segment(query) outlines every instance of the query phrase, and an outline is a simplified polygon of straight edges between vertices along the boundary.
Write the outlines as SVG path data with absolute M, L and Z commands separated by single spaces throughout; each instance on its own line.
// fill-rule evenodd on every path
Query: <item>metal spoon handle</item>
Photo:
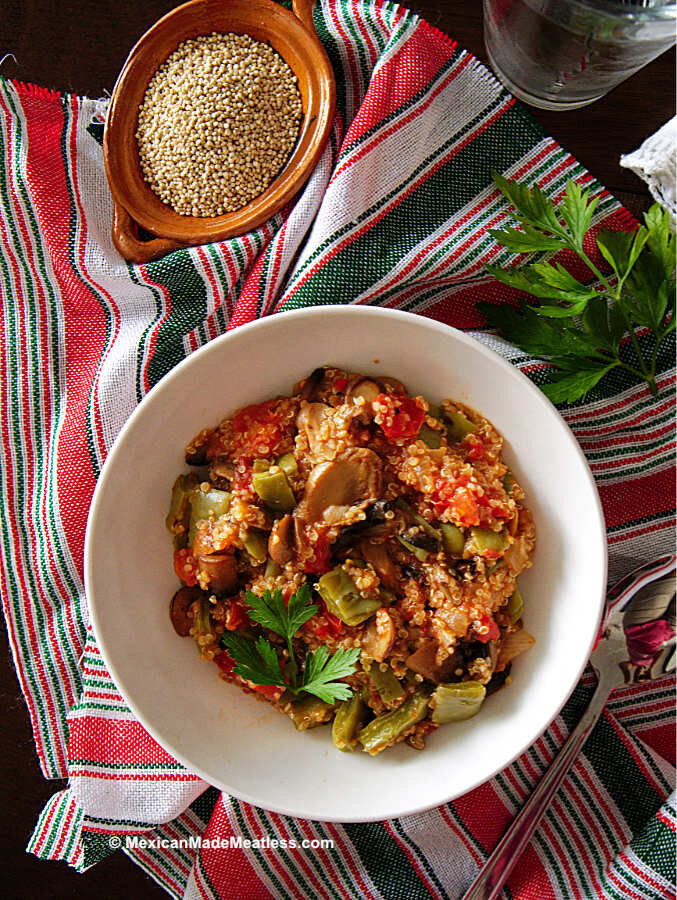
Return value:
M 493 900 L 499 893 L 533 834 L 563 780 L 598 719 L 613 685 L 602 680 L 598 684 L 585 713 L 566 741 L 555 760 L 543 777 L 538 786 L 517 815 L 480 871 L 478 876 L 464 896 L 462 900 Z

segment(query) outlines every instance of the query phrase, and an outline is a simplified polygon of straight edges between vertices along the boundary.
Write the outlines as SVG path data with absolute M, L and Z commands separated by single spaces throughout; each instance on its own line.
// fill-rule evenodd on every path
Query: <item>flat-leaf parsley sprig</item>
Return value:
M 542 388 L 554 403 L 573 402 L 584 397 L 611 370 L 618 367 L 647 382 L 652 393 L 657 394 L 656 367 L 660 344 L 675 328 L 675 236 L 670 233 L 668 214 L 656 203 L 644 215 L 644 224 L 632 232 L 600 231 L 595 239 L 598 250 L 614 272 L 606 278 L 586 252 L 584 244 L 598 200 L 571 180 L 560 203 L 556 207 L 537 186 L 532 188 L 493 172 L 495 184 L 514 207 L 512 217 L 521 227 L 490 230 L 490 234 L 506 248 L 517 253 L 548 252 L 569 249 L 583 261 L 600 288 L 580 282 L 560 264 L 541 261 L 507 270 L 493 264 L 485 267 L 497 280 L 539 299 L 534 306 L 521 301 L 519 311 L 509 305 L 477 304 L 490 326 L 528 354 L 546 359 L 558 370 Z M 636 331 L 647 328 L 654 341 L 648 357 L 643 354 Z M 628 334 L 636 361 L 621 357 L 620 350 L 624 336 Z
M 260 596 L 248 591 L 245 596 L 249 618 L 263 627 L 282 637 L 286 642 L 289 653 L 289 681 L 284 677 L 275 648 L 263 635 L 254 640 L 236 632 L 225 633 L 220 641 L 236 664 L 233 670 L 237 675 L 255 684 L 281 686 L 296 695 L 302 692 L 309 693 L 328 703 L 348 699 L 352 693 L 350 687 L 338 680 L 354 673 L 360 652 L 358 648 L 346 650 L 340 648 L 330 657 L 328 647 L 323 645 L 306 655 L 303 671 L 299 674 L 291 640 L 305 622 L 318 612 L 319 607 L 311 602 L 311 592 L 308 585 L 302 585 L 286 605 L 281 590 L 267 590 Z

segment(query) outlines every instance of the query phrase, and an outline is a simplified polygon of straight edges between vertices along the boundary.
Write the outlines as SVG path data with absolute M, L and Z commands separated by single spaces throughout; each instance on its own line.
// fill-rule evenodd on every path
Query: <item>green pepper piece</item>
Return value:
M 398 534 L 398 539 L 405 548 L 414 554 L 419 561 L 424 562 L 426 561 L 429 555 L 429 551 L 423 548 L 417 547 L 407 541 Z
M 429 404 L 428 411 L 428 415 L 438 420 L 442 421 L 443 417 L 443 412 L 441 407 L 433 404 Z
M 309 694 L 298 700 L 293 701 L 290 706 L 288 713 L 298 731 L 302 731 L 310 729 L 326 723 L 331 719 L 331 715 L 334 707 L 314 696 Z
M 455 525 L 448 523 L 440 523 L 440 529 L 442 536 L 442 542 L 445 550 L 450 556 L 457 557 L 462 556 L 465 542 L 465 537 L 462 529 Z
M 465 550 L 471 555 L 478 555 L 502 553 L 506 548 L 508 543 L 506 531 L 496 532 L 488 528 L 484 528 L 472 527 L 468 538 L 465 545 Z
M 523 599 L 519 589 L 516 584 L 514 592 L 508 601 L 507 612 L 512 622 L 515 623 L 522 617 L 524 606 Z
M 270 578 L 278 576 L 282 570 L 280 565 L 270 558 L 268 558 L 264 575 L 265 578 Z
M 252 484 L 257 494 L 272 511 L 278 513 L 288 513 L 296 506 L 294 494 L 282 469 L 274 472 L 262 472 L 254 473 L 252 477 Z
M 378 716 L 359 731 L 357 736 L 365 751 L 371 755 L 375 755 L 394 743 L 406 732 L 425 717 L 428 711 L 430 692 L 424 689 L 419 689 L 408 697 L 406 701 L 398 708 Z
M 261 564 L 267 558 L 267 540 L 262 532 L 250 530 L 244 541 L 244 547 L 246 551 L 255 565 Z
M 197 486 L 198 480 L 194 473 L 179 475 L 173 485 L 169 511 L 165 521 L 165 525 L 174 538 L 175 549 L 181 549 L 186 546 L 190 520 L 190 498 L 193 491 Z
M 381 698 L 384 704 L 389 708 L 394 708 L 400 705 L 406 697 L 406 689 L 402 682 L 399 681 L 390 667 L 382 671 L 378 662 L 374 661 L 368 669 L 364 667 L 368 674 L 370 682 Z
M 258 458 L 253 460 L 252 467 L 252 471 L 256 473 L 266 472 L 270 469 L 271 465 L 270 460 L 261 458 Z
M 353 693 L 351 698 L 342 702 L 337 711 L 332 726 L 332 741 L 335 747 L 344 752 L 349 752 L 354 750 L 357 743 L 357 734 L 369 718 L 369 708 L 358 693 Z
M 431 717 L 433 722 L 440 724 L 468 719 L 477 714 L 486 696 L 486 689 L 482 683 L 475 681 L 467 681 L 451 684 L 440 684 L 434 691 L 430 701 L 430 705 L 433 711 Z
M 201 597 L 199 601 L 197 613 L 194 618 L 194 626 L 197 633 L 203 636 L 211 633 L 211 626 L 209 604 L 205 598 Z
M 437 449 L 441 446 L 442 435 L 441 431 L 433 429 L 423 422 L 416 437 L 421 440 L 429 447 L 433 449 Z
M 188 540 L 188 545 L 192 547 L 195 539 L 198 521 L 212 518 L 217 519 L 228 511 L 231 495 L 227 492 L 212 488 L 204 493 L 199 487 L 192 491 L 190 498 L 191 509 Z
M 425 518 L 415 511 L 413 507 L 406 501 L 402 497 L 398 497 L 394 502 L 395 506 L 408 514 L 416 523 L 422 527 L 425 533 L 439 541 L 441 537 L 440 531 L 430 524 Z
M 478 426 L 473 423 L 463 414 L 459 412 L 452 412 L 444 410 L 443 414 L 447 427 L 447 433 L 448 439 L 452 442 L 460 442 L 467 434 L 476 432 Z
M 511 494 L 516 481 L 512 472 L 509 469 L 504 476 L 502 480 L 503 487 L 507 494 Z
M 277 464 L 284 472 L 288 476 L 294 476 L 298 471 L 298 465 L 296 459 L 292 453 L 285 453 L 277 459 Z
M 329 572 L 322 575 L 317 584 L 317 588 L 329 611 L 350 626 L 355 626 L 371 617 L 384 604 L 380 598 L 366 598 L 360 594 L 355 584 L 342 566 L 339 566 Z

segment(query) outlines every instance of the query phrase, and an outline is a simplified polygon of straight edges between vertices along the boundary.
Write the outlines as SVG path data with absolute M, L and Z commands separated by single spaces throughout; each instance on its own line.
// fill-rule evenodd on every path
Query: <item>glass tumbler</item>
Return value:
M 676 0 L 484 0 L 484 39 L 490 63 L 499 78 L 514 95 L 532 105 L 548 109 L 572 109 L 587 105 L 598 99 L 675 43 Z

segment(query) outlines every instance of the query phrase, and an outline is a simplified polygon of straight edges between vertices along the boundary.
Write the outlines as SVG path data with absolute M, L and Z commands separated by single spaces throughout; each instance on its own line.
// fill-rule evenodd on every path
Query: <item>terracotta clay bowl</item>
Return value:
M 127 59 L 114 88 L 104 131 L 104 163 L 114 202 L 113 240 L 120 253 L 131 262 L 144 262 L 160 257 L 177 248 L 226 239 L 245 233 L 264 223 L 296 195 L 310 175 L 324 147 L 332 125 L 335 106 L 335 79 L 331 65 L 314 29 L 312 14 L 314 0 L 293 0 L 293 13 L 271 0 L 191 0 L 162 17 L 137 43 Z M 135 136 L 138 112 L 149 81 L 157 70 L 182 41 L 212 32 L 247 34 L 256 40 L 270 44 L 286 62 L 297 77 L 303 112 L 297 143 L 285 166 L 264 192 L 235 212 L 213 217 L 192 217 L 178 214 L 157 196 L 144 181 L 140 167 Z

